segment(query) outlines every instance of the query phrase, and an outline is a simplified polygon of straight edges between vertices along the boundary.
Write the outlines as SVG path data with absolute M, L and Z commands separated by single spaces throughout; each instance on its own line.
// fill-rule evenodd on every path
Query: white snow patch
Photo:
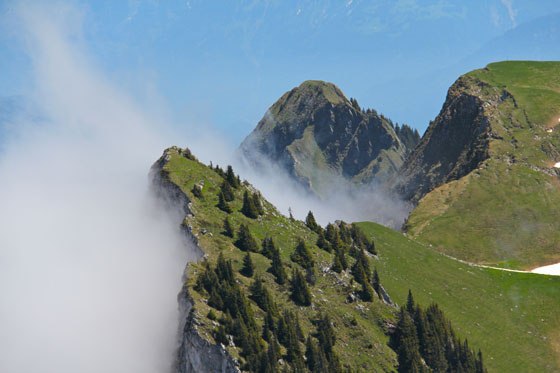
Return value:
M 552 130 L 554 129 L 550 128 L 546 130 L 547 133 L 551 133 L 554 131 Z
M 556 168 L 560 168 L 560 162 L 556 162 L 554 166 Z
M 541 267 L 533 269 L 531 272 L 533 273 L 551 275 L 560 276 L 560 263 L 556 263 L 558 264 L 554 264 Z

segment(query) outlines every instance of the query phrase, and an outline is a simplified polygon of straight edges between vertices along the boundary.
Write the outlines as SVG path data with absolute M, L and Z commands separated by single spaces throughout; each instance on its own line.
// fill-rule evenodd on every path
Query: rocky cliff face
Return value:
M 440 113 L 430 125 L 420 142 L 404 163 L 399 173 L 399 184 L 398 189 L 405 199 L 416 202 L 427 193 L 439 186 L 453 180 L 459 179 L 478 167 L 481 162 L 488 158 L 489 141 L 491 134 L 489 119 L 488 104 L 479 94 L 478 84 L 467 77 L 461 77 L 449 89 L 446 100 Z
M 404 163 L 397 186 L 404 197 L 416 204 L 403 228 L 410 236 L 421 239 L 441 251 L 458 258 L 486 264 L 504 263 L 525 269 L 558 262 L 560 258 L 560 213 L 556 206 L 560 203 L 559 175 L 560 151 L 560 62 L 508 61 L 492 64 L 461 76 L 450 89 L 442 110 L 429 127 L 419 145 Z
M 185 286 L 178 296 L 178 305 L 180 313 L 178 336 L 178 346 L 175 365 L 175 373 L 190 373 L 205 372 L 228 373 L 239 372 L 236 362 L 223 347 L 210 342 L 197 332 L 198 323 L 193 307 L 194 303 Z M 168 211 L 176 212 L 178 218 L 177 223 L 181 224 L 187 214 L 193 214 L 189 207 L 190 201 L 177 185 L 170 181 L 167 174 L 163 169 L 169 158 L 167 149 L 162 156 L 152 166 L 150 174 L 152 191 L 165 205 Z M 196 250 L 198 258 L 202 258 L 204 253 L 196 238 L 191 232 L 188 226 L 181 225 L 188 245 Z M 173 148 L 180 151 L 181 149 Z
M 359 183 L 367 183 L 373 180 L 385 180 L 394 174 L 402 165 L 407 149 L 396 133 L 392 123 L 383 116 L 372 110 L 362 110 L 356 100 L 348 100 L 339 88 L 332 84 L 320 81 L 307 81 L 286 93 L 270 108 L 254 130 L 241 144 L 240 150 L 245 159 L 256 166 L 262 166 L 268 161 L 279 165 L 311 190 L 319 194 L 323 193 L 330 177 L 339 177 Z

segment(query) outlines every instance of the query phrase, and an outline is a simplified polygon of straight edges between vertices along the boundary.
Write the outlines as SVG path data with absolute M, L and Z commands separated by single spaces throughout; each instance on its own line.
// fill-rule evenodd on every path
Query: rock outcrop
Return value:
M 405 199 L 416 202 L 423 196 L 437 187 L 450 181 L 459 179 L 478 167 L 481 162 L 488 158 L 488 147 L 491 130 L 488 117 L 488 113 L 482 100 L 477 93 L 477 83 L 473 84 L 472 80 L 464 75 L 454 83 L 449 89 L 446 100 L 440 113 L 430 125 L 418 145 L 406 159 L 398 175 L 399 180 L 398 190 Z
M 179 315 L 178 346 L 175 365 L 175 373 L 194 373 L 198 372 L 221 373 L 228 373 L 239 372 L 236 362 L 223 347 L 210 342 L 197 332 L 197 321 L 193 306 L 194 304 L 185 286 L 178 296 Z M 182 224 L 185 216 L 192 213 L 189 207 L 190 203 L 189 199 L 177 185 L 170 181 L 164 166 L 169 159 L 168 150 L 155 162 L 150 171 L 151 187 L 152 192 L 164 203 L 167 210 L 177 214 L 177 224 L 181 224 L 186 242 L 190 247 L 194 247 L 198 258 L 203 258 L 204 252 L 188 227 Z M 183 151 L 175 147 L 174 150 Z

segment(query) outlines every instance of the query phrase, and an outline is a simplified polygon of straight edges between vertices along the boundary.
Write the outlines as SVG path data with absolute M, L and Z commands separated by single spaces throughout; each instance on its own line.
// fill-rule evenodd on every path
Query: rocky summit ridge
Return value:
M 418 141 L 419 135 L 407 126 L 395 126 L 391 120 L 374 110 L 361 108 L 355 99 L 348 99 L 336 85 L 321 81 L 309 80 L 287 92 L 271 106 L 255 128 L 241 144 L 240 151 L 244 159 L 255 166 L 260 167 L 269 162 L 280 166 L 311 191 L 321 195 L 328 194 L 330 182 L 335 178 L 342 178 L 354 183 L 363 184 L 375 181 L 382 182 L 393 176 L 401 166 L 407 153 Z

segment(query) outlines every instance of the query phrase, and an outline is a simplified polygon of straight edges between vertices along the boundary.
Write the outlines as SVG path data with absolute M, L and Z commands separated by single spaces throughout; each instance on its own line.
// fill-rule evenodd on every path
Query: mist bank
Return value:
M 176 140 L 163 122 L 151 119 L 151 113 L 140 106 L 91 62 L 80 29 L 80 11 L 60 3 L 45 7 L 30 3 L 15 5 L 15 29 L 31 61 L 34 86 L 29 93 L 29 100 L 39 104 L 40 120 L 31 113 L 23 113 L 10 119 L 10 131 L 5 134 L 0 160 L 0 328 L 0 372 L 169 372 L 174 361 L 177 345 L 178 313 L 177 298 L 185 265 L 193 256 L 179 230 L 177 218 L 155 200 L 149 190 L 148 169 L 168 143 Z
M 347 222 L 372 221 L 394 229 L 400 229 L 412 206 L 401 199 L 383 184 L 374 181 L 367 184 L 359 184 L 351 182 L 336 174 L 318 170 L 313 170 L 326 186 L 323 194 L 319 197 L 278 164 L 267 160 L 266 154 L 259 157 L 260 164 L 256 166 L 244 158 L 242 154 L 237 151 L 232 158 L 234 167 L 240 173 L 241 177 L 246 179 L 262 192 L 266 199 L 278 207 L 281 212 L 288 215 L 290 210 L 297 219 L 304 220 L 308 211 L 312 211 L 318 222 L 323 225 L 336 220 L 343 220 Z

